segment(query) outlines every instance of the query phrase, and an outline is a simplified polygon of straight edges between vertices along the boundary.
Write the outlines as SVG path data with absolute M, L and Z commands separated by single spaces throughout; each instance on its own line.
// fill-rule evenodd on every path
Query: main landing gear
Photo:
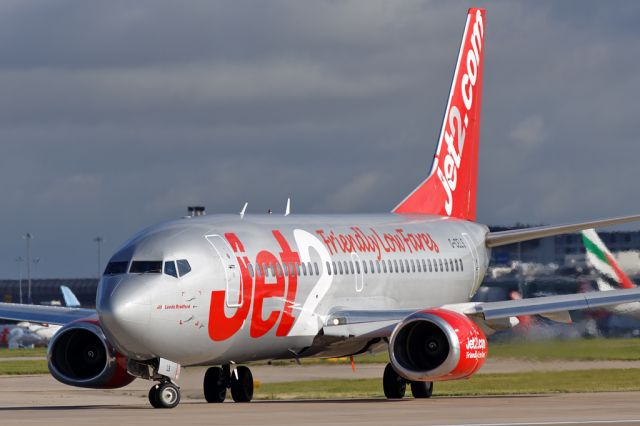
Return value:
M 254 386 L 252 373 L 248 367 L 242 366 L 238 366 L 232 372 L 229 365 L 225 365 L 221 367 L 212 367 L 208 369 L 205 375 L 203 385 L 205 398 L 208 403 L 222 403 L 226 399 L 227 389 L 231 389 L 231 396 L 235 402 L 249 402 L 253 399 Z
M 395 371 L 390 363 L 388 363 L 385 368 L 383 376 L 383 388 L 386 399 L 401 399 L 405 396 L 407 383 L 409 382 L 412 394 L 416 399 L 427 398 L 431 397 L 433 389 L 433 382 L 410 382 L 402 377 Z

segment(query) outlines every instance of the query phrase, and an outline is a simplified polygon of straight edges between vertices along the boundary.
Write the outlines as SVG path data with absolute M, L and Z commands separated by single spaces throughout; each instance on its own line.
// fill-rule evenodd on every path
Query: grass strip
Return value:
M 46 357 L 47 353 L 47 348 L 43 347 L 25 349 L 24 348 L 16 349 L 0 348 L 0 358 L 6 358 L 29 357 Z
M 489 344 L 489 356 L 493 358 L 516 358 L 542 361 L 549 360 L 581 360 L 585 361 L 592 360 L 640 360 L 640 339 L 613 339 L 597 338 L 595 339 L 575 339 L 559 340 L 523 341 Z
M 47 365 L 47 361 L 43 360 L 13 360 L 11 361 L 4 361 L 0 362 L 0 375 L 22 375 L 41 374 L 45 374 L 49 372 Z
M 640 391 L 640 370 L 632 369 L 599 369 L 584 371 L 545 372 L 491 374 L 478 375 L 469 380 L 434 383 L 434 396 L 461 396 L 565 393 Z M 345 398 L 383 398 L 382 382 L 380 378 L 357 380 L 327 380 L 260 384 L 255 391 L 255 399 L 322 399 Z M 409 388 L 406 395 L 410 395 Z

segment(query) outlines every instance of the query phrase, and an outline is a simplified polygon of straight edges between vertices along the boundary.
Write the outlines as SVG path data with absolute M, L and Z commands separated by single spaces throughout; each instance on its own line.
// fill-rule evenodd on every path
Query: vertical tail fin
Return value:
M 66 307 L 70 307 L 77 308 L 81 306 L 81 305 L 77 298 L 70 288 L 64 285 L 60 287 L 61 291 L 62 292 Z
M 485 9 L 471 8 L 468 13 L 464 32 L 437 147 L 429 177 L 398 205 L 392 211 L 396 213 L 408 213 L 431 214 L 456 217 L 469 220 L 475 220 L 481 102 L 485 23 Z
M 598 286 L 600 291 L 609 290 L 613 288 L 623 288 L 627 289 L 636 287 L 629 277 L 624 273 L 615 260 L 612 254 L 600 238 L 594 229 L 588 229 L 581 232 L 584 245 L 586 249 L 586 258 L 588 263 L 604 278 L 597 280 Z

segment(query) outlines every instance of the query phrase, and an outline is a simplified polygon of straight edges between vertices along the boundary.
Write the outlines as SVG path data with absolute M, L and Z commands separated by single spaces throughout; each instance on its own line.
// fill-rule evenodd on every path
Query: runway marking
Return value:
M 596 420 L 574 421 L 558 421 L 536 422 L 506 423 L 479 423 L 457 424 L 443 424 L 438 426 L 540 426 L 563 425 L 589 425 L 612 424 L 618 424 L 633 423 L 638 424 L 640 423 L 640 419 L 628 419 L 626 420 Z

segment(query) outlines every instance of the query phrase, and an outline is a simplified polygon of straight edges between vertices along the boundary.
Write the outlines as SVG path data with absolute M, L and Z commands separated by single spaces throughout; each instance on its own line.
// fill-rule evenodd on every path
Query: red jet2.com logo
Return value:
M 245 253 L 244 245 L 234 233 L 226 233 L 225 236 L 237 257 L 242 279 L 242 302 L 231 317 L 227 317 L 225 313 L 225 304 L 226 290 L 212 291 L 211 299 L 208 330 L 210 338 L 214 341 L 223 341 L 231 337 L 241 329 L 251 310 L 250 335 L 253 339 L 266 335 L 279 321 L 275 336 L 287 336 L 296 319 L 292 313 L 297 291 L 297 276 L 290 271 L 286 274 L 278 274 L 274 277 L 269 277 L 276 282 L 265 282 L 265 274 L 255 274 L 255 283 L 252 278 L 247 266 L 250 262 Z M 273 253 L 263 250 L 258 253 L 254 265 L 293 264 L 300 265 L 300 255 L 296 252 L 292 251 L 288 243 L 279 231 L 273 230 L 273 234 L 281 248 L 279 261 Z M 264 301 L 269 298 L 284 299 L 284 306 L 282 310 L 272 310 L 265 319 L 263 316 Z M 253 292 L 253 305 L 250 301 Z

